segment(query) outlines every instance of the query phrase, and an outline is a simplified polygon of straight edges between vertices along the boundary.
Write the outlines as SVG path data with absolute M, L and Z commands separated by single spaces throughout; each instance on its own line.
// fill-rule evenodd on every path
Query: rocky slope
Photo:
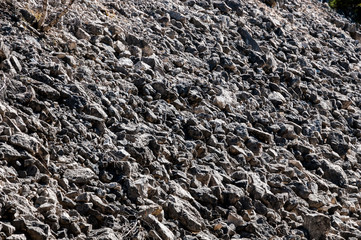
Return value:
M 0 1 L 0 71 L 1 83 L 0 120 L 0 239 L 226 239 L 359 239 L 361 235 L 361 142 L 361 74 L 359 33 L 356 25 L 333 12 L 326 5 L 314 0 L 271 1 L 205 0 L 176 0 L 134 1 L 78 0 L 58 24 L 45 34 L 34 29 L 39 15 L 34 1 L 5 1 Z M 49 1 L 49 22 L 67 1 Z

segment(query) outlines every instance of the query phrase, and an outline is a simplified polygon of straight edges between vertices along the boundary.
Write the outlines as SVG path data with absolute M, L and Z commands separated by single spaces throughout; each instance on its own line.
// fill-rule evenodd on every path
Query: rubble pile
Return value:
M 12 240 L 33 239 L 183 239 L 187 240 L 226 239 L 359 239 L 361 235 L 361 110 L 360 33 L 356 24 L 332 11 L 326 4 L 315 0 L 248 0 L 162 0 L 146 1 L 78 0 L 58 24 L 45 33 L 36 28 L 42 1 L 17 1 L 5 0 L 0 3 L 0 238 Z M 47 22 L 51 21 L 66 1 L 50 1 Z

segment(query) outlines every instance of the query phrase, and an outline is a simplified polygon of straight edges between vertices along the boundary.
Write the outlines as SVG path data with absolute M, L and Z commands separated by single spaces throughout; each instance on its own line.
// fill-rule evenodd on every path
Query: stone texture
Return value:
M 42 1 L 0 1 L 0 239 L 7 239 L 304 239 L 351 239 L 360 236 L 360 189 L 361 137 L 360 57 L 359 26 L 331 10 L 323 1 L 238 0 L 100 1 L 76 1 L 55 26 L 45 32 L 37 27 Z M 64 1 L 49 1 L 46 24 L 62 10 Z

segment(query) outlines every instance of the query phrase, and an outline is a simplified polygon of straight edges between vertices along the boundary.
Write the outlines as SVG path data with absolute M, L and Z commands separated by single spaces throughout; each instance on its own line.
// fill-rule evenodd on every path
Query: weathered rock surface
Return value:
M 361 235 L 361 141 L 361 51 L 359 26 L 329 9 L 326 4 L 313 0 L 255 0 L 245 1 L 231 0 L 77 1 L 57 25 L 46 32 L 36 30 L 41 1 L 6 1 L 0 3 L 0 239 L 7 239 L 298 239 L 358 239 Z M 48 0 L 49 22 L 67 1 Z

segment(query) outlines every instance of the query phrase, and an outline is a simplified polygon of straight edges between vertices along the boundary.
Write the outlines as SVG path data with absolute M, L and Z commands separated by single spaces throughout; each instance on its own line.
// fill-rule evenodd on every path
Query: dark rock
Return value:
M 175 235 L 162 223 L 158 221 L 158 220 L 155 216 L 151 215 L 147 215 L 149 216 L 146 216 L 145 221 L 149 224 L 156 230 L 159 235 L 161 239 L 169 240 L 173 240 L 176 239 Z
M 171 196 L 169 200 L 167 201 L 168 205 L 167 209 L 165 209 L 170 217 L 177 220 L 187 229 L 193 232 L 197 232 L 202 231 L 203 227 L 204 229 L 204 224 L 201 216 L 197 210 L 187 202 L 177 197 Z
M 254 39 L 246 28 L 240 27 L 238 30 L 238 32 L 241 36 L 244 41 L 247 45 L 250 45 L 253 50 L 261 52 L 261 50 L 258 44 Z
M 323 177 L 328 180 L 337 185 L 341 187 L 345 186 L 348 182 L 348 179 L 346 174 L 342 168 L 340 166 L 333 164 L 326 160 L 322 160 L 321 167 L 324 172 L 324 173 Z
M 10 55 L 10 51 L 8 47 L 7 47 L 3 41 L 0 41 L 0 62 L 1 62 L 6 59 L 8 59 Z
M 310 235 L 310 238 L 315 239 L 321 239 L 321 238 L 326 236 L 331 227 L 331 222 L 329 217 L 325 215 L 316 213 L 317 214 L 309 214 L 304 217 L 304 222 L 303 226 L 307 229 Z
M 347 142 L 344 139 L 342 134 L 338 132 L 333 132 L 329 134 L 327 139 L 327 143 L 330 144 L 333 150 L 342 156 L 344 156 L 347 152 L 349 148 L 349 146 Z

